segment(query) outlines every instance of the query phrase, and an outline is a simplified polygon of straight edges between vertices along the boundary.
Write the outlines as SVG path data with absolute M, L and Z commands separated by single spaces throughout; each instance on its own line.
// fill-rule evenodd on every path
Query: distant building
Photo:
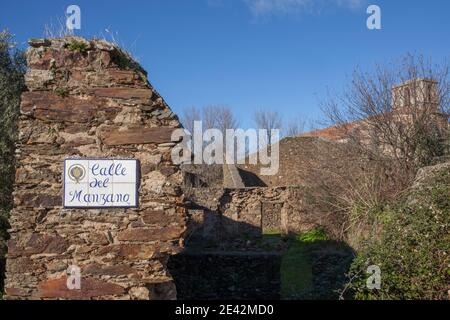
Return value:
M 392 109 L 386 113 L 378 114 L 366 119 L 345 124 L 339 125 L 304 133 L 302 137 L 312 137 L 321 138 L 329 141 L 346 142 L 351 134 L 358 131 L 364 135 L 370 135 L 369 128 L 371 123 L 376 117 L 387 116 L 394 117 L 393 121 L 399 121 L 405 124 L 412 123 L 415 117 L 426 114 L 430 121 L 440 129 L 448 128 L 448 115 L 443 113 L 439 109 L 439 104 L 438 83 L 431 79 L 419 78 L 410 80 L 392 88 Z

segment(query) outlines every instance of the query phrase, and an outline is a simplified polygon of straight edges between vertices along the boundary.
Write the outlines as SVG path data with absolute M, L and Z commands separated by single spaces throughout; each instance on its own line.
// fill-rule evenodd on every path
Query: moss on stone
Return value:
M 56 95 L 57 95 L 62 98 L 64 98 L 68 97 L 69 93 L 69 90 L 66 88 L 56 88 L 54 91 Z
M 72 40 L 68 45 L 67 47 L 69 51 L 81 53 L 83 54 L 87 52 L 89 47 L 88 46 L 85 42 L 76 40 Z

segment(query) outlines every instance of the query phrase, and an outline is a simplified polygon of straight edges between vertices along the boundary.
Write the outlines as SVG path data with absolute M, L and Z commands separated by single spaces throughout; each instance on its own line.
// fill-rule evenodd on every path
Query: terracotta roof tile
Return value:
M 337 141 L 345 138 L 346 135 L 349 130 L 351 130 L 357 126 L 357 123 L 350 123 L 350 124 L 335 126 L 330 127 L 313 131 L 302 134 L 301 136 L 306 137 L 316 137 L 321 138 L 332 141 Z

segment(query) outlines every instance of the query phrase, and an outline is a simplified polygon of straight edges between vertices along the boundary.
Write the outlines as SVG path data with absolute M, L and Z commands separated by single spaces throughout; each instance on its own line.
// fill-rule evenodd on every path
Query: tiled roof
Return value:
M 345 138 L 349 130 L 350 130 L 354 129 L 357 125 L 357 123 L 350 123 L 350 124 L 334 126 L 309 132 L 303 134 L 300 136 L 307 137 L 316 137 L 325 139 L 331 141 L 336 141 L 341 140 Z

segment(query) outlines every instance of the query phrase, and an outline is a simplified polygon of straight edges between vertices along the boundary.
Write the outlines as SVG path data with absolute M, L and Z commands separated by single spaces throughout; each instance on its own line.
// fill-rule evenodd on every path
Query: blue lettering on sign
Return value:
M 114 183 L 118 183 L 121 186 L 136 184 L 136 181 L 118 180 L 121 182 L 115 182 L 114 177 L 125 177 L 130 174 L 124 164 L 119 162 L 113 162 L 104 166 L 98 162 L 92 161 L 87 168 L 88 174 L 88 180 L 85 184 L 77 185 L 75 189 L 67 192 L 67 199 L 69 203 L 80 204 L 86 204 L 88 208 L 90 206 L 114 207 L 115 204 L 131 205 L 131 201 L 135 202 L 134 196 L 132 200 L 130 193 L 122 193 L 127 192 L 127 188 L 122 188 L 114 187 Z
M 78 190 L 69 192 L 69 196 L 71 197 L 70 202 L 76 200 L 80 202 L 84 202 L 94 204 L 98 204 L 103 206 L 109 204 L 113 204 L 114 202 L 125 203 L 130 204 L 130 194 L 123 194 L 119 193 L 115 194 L 109 193 L 111 194 L 97 194 L 83 193 L 83 190 Z
M 90 170 L 93 176 L 125 176 L 126 174 L 126 168 L 123 168 L 122 164 L 121 163 L 117 164 L 111 164 L 108 169 L 108 167 L 102 167 L 97 163 L 90 168 Z

